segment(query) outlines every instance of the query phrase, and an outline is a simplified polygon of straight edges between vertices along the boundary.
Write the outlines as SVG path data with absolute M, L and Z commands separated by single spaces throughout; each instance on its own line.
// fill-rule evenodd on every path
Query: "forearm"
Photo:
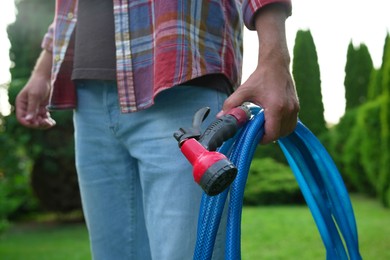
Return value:
M 49 128 L 55 125 L 55 121 L 50 116 L 46 109 L 51 89 L 50 84 L 51 73 L 52 55 L 51 53 L 44 49 L 37 60 L 36 64 L 29 80 L 23 89 L 21 90 L 16 99 L 16 117 L 21 124 L 27 127 L 43 129 Z
M 51 76 L 52 60 L 52 53 L 44 49 L 43 49 L 36 63 L 32 73 L 32 76 L 37 76 L 45 79 L 49 81 L 50 81 Z
M 286 8 L 281 4 L 270 4 L 259 10 L 255 17 L 255 25 L 259 40 L 259 64 L 262 62 L 277 62 L 283 65 L 289 65 L 290 61 L 290 57 L 288 49 L 287 44 L 285 29 L 285 22 L 288 15 L 286 12 Z

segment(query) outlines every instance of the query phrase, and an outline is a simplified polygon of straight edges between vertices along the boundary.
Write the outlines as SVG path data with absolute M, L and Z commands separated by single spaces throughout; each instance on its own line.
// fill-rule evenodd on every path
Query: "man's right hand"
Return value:
M 41 129 L 47 129 L 52 127 L 57 123 L 51 118 L 50 114 L 46 108 L 49 98 L 51 89 L 50 84 L 51 57 L 52 58 L 50 53 L 44 50 L 38 60 L 35 68 L 28 82 L 18 95 L 16 99 L 16 116 L 18 121 L 23 125 L 27 127 Z

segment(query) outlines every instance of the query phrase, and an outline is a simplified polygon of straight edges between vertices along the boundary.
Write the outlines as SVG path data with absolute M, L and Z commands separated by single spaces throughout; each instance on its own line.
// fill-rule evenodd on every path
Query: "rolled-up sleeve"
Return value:
M 275 3 L 277 3 L 285 5 L 287 14 L 291 16 L 292 8 L 291 0 L 243 0 L 242 2 L 242 6 L 244 22 L 246 26 L 249 30 L 255 30 L 254 20 L 255 16 L 255 15 L 259 10 L 267 5 Z
M 45 34 L 41 43 L 41 47 L 46 50 L 50 52 L 54 51 L 53 50 L 53 45 L 54 27 L 54 23 L 50 25 L 46 34 Z

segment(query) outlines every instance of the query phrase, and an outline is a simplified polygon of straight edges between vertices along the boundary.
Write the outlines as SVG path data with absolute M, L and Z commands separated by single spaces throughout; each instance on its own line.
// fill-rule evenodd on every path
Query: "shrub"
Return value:
M 291 170 L 288 166 L 277 162 L 270 158 L 265 158 L 263 159 L 254 159 L 251 165 L 245 190 L 244 197 L 244 205 L 267 205 L 290 204 L 300 204 L 305 203 L 299 187 Z
M 370 186 L 374 188 L 376 194 L 378 190 L 378 179 L 381 165 L 378 162 L 382 155 L 382 150 L 377 148 L 381 147 L 381 124 L 379 119 L 380 117 L 381 105 L 384 101 L 383 102 L 383 98 L 379 98 L 373 101 L 368 102 L 360 107 L 360 113 L 358 114 L 357 127 L 361 130 L 359 153 L 360 151 L 363 166 L 367 175 L 367 178 L 370 182 Z
M 17 218 L 26 213 L 40 209 L 38 205 L 48 210 L 62 213 L 81 208 L 81 201 L 78 186 L 74 160 L 74 149 L 72 115 L 72 111 L 53 113 L 53 117 L 57 122 L 57 126 L 49 130 L 37 130 L 24 127 L 17 122 L 14 110 L 12 113 L 2 119 L 0 134 L 0 141 L 1 145 L 0 152 L 0 174 L 2 194 L 0 194 L 0 200 L 2 219 Z M 13 108 L 16 96 L 28 79 L 13 80 L 9 88 L 9 99 Z M 8 203 L 3 203 L 4 199 Z
M 357 191 L 371 196 L 375 196 L 375 189 L 369 180 L 367 174 L 363 165 L 361 152 L 360 148 L 362 144 L 363 129 L 356 125 L 350 132 L 350 137 L 346 141 L 345 145 L 344 152 L 341 156 L 345 167 L 345 172 L 349 179 L 356 189 Z
M 333 127 L 330 132 L 329 143 L 329 149 L 330 153 L 340 172 L 344 180 L 346 186 L 349 191 L 354 192 L 358 190 L 352 176 L 351 176 L 347 170 L 347 166 L 345 160 L 345 153 L 347 140 L 350 138 L 352 129 L 355 125 L 357 113 L 358 113 L 357 109 L 351 109 L 344 114 L 337 126 Z
M 27 157 L 23 148 L 11 135 L 3 130 L 0 130 L 0 141 L 1 145 L 0 154 L 0 227 L 0 234 L 8 225 L 8 221 L 18 212 L 29 210 L 35 207 L 36 204 L 29 184 L 29 171 L 31 168 L 31 160 Z

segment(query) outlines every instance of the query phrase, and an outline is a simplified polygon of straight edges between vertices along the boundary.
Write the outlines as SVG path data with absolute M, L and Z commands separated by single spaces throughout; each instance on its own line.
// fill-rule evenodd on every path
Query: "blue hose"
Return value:
M 359 252 L 358 235 L 352 204 L 340 174 L 332 159 L 316 137 L 299 121 L 293 133 L 286 137 L 279 139 L 278 142 L 288 161 L 317 226 L 327 253 L 327 259 L 346 259 L 357 260 L 362 259 Z M 230 260 L 241 259 L 241 217 L 245 184 L 247 180 L 250 164 L 257 146 L 264 133 L 264 112 L 260 107 L 252 106 L 251 111 L 254 116 L 235 137 L 224 143 L 219 151 L 225 154 L 238 167 L 238 175 L 228 190 L 216 196 L 203 195 L 199 215 L 197 240 L 193 260 L 207 260 L 212 258 L 216 236 L 221 220 L 222 213 L 229 195 L 228 210 L 228 217 L 226 229 L 225 259 Z

